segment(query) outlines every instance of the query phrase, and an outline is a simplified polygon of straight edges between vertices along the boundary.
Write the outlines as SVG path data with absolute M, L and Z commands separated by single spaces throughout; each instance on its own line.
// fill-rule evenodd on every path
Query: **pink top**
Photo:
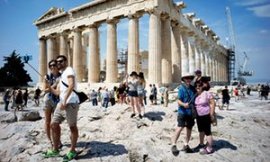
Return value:
M 210 99 L 214 98 L 213 97 L 213 96 L 210 92 L 206 91 L 203 91 L 200 95 L 196 97 L 195 102 L 196 109 L 198 114 L 198 116 L 203 116 L 209 114 L 210 114 Z

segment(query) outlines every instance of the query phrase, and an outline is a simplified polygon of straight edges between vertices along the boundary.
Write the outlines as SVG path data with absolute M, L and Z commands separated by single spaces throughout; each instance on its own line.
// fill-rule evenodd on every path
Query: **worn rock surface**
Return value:
M 230 110 L 216 110 L 218 117 L 218 125 L 211 128 L 215 139 L 214 146 L 216 152 L 210 155 L 203 156 L 198 153 L 188 154 L 181 151 L 178 156 L 173 156 L 170 150 L 171 146 L 170 138 L 173 135 L 176 124 L 176 111 L 177 106 L 176 102 L 170 103 L 166 109 L 162 105 L 146 106 L 146 113 L 144 119 L 130 118 L 131 111 L 127 105 L 116 105 L 105 110 L 99 107 L 92 107 L 91 103 L 87 102 L 81 105 L 78 118 L 79 138 L 77 148 L 81 153 L 76 161 L 80 162 L 99 161 L 114 161 L 124 162 L 128 161 L 135 162 L 152 162 L 203 161 L 218 161 L 222 162 L 227 161 L 243 161 L 247 162 L 258 161 L 270 162 L 270 136 L 269 132 L 270 124 L 270 105 L 269 101 L 262 101 L 258 99 L 257 94 L 255 94 L 237 102 L 232 99 Z M 42 107 L 36 107 L 32 106 L 24 110 L 31 112 L 38 111 L 43 119 L 35 121 L 14 121 L 14 115 L 13 111 L 5 112 L 2 107 L 0 111 L 0 162 L 15 162 L 24 161 L 39 162 L 61 161 L 62 157 L 47 159 L 43 158 L 41 153 L 50 147 L 44 131 L 44 116 Z M 69 130 L 65 121 L 62 125 L 62 131 L 61 140 L 64 145 L 61 151 L 61 155 L 65 155 L 70 145 Z M 195 126 L 192 132 L 192 138 L 190 144 L 192 148 L 196 147 L 198 143 L 198 136 L 197 127 Z M 183 145 L 185 129 L 180 136 L 177 148 L 181 149 Z

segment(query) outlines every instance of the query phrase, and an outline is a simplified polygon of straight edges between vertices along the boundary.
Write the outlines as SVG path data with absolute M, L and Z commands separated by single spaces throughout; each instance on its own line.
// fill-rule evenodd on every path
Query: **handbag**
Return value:
M 89 99 L 87 95 L 83 92 L 79 92 L 73 89 L 73 92 L 78 96 L 79 100 L 79 104 L 83 103 L 84 102 Z M 67 87 L 69 86 L 64 82 L 62 81 L 63 84 Z

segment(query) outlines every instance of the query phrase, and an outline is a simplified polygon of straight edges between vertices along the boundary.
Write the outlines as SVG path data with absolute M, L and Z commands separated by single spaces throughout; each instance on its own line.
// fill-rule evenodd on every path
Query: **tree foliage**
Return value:
M 30 76 L 24 68 L 24 64 L 21 59 L 21 57 L 17 54 L 15 50 L 9 55 L 11 56 L 4 56 L 3 61 L 5 62 L 3 67 L 1 68 L 0 69 L 0 86 L 8 86 L 12 87 L 17 86 L 27 86 L 29 81 L 30 83 L 32 80 Z

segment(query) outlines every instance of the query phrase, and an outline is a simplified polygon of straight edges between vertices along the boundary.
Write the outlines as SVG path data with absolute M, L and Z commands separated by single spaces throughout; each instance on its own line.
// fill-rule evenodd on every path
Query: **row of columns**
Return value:
M 148 82 L 151 83 L 163 83 L 167 84 L 181 81 L 181 74 L 186 73 L 193 73 L 197 69 L 201 69 L 203 74 L 211 76 L 213 81 L 227 81 L 227 64 L 226 57 L 212 48 L 204 44 L 195 37 L 193 33 L 181 27 L 177 20 L 171 20 L 168 14 L 161 13 L 156 10 L 150 10 L 149 27 L 149 35 Z M 43 38 L 40 39 L 40 52 L 39 69 L 40 73 L 45 75 L 47 71 L 47 62 L 56 57 L 57 54 L 66 55 L 70 59 L 71 64 L 75 70 L 79 82 L 83 81 L 85 74 L 85 67 L 84 67 L 86 60 L 84 59 L 82 41 L 82 29 L 78 28 L 73 30 L 72 51 L 69 47 L 67 33 L 64 32 L 59 35 L 59 45 L 53 37 Z M 106 67 L 106 82 L 110 83 L 114 83 L 118 82 L 117 43 L 117 35 L 116 30 L 119 20 L 115 19 L 107 20 L 107 44 Z M 88 65 L 88 83 L 99 82 L 100 76 L 100 62 L 99 39 L 99 32 L 98 30 L 99 24 L 93 24 L 89 26 L 89 49 L 90 57 Z M 141 15 L 137 14 L 127 16 L 129 18 L 128 41 L 128 73 L 139 70 L 139 19 Z M 40 77 L 40 82 L 43 80 Z M 54 51 L 60 51 L 58 53 Z

